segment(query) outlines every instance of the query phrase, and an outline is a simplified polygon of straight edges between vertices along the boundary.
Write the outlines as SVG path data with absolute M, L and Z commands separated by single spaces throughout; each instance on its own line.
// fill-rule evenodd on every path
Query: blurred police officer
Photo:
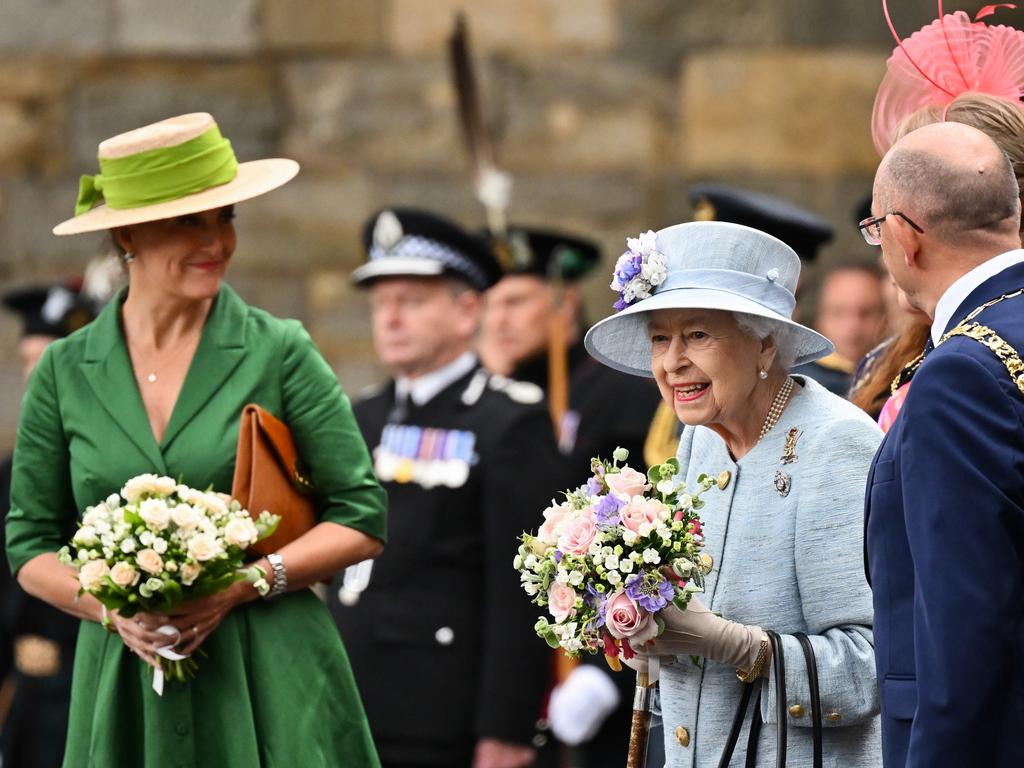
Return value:
M 772 235 L 787 244 L 797 253 L 804 267 L 816 261 L 819 249 L 833 239 L 834 231 L 830 224 L 815 214 L 778 197 L 718 184 L 706 183 L 692 186 L 689 191 L 689 200 L 693 208 L 693 221 L 722 221 L 748 226 Z M 657 463 L 675 455 L 682 426 L 669 406 L 660 405 L 647 436 L 644 452 L 647 463 Z M 795 372 L 814 378 L 825 386 L 836 385 L 835 366 L 846 367 L 842 361 L 820 361 L 799 367 Z M 848 382 L 849 371 L 839 372 Z M 845 388 L 840 395 L 846 396 Z M 800 299 L 800 284 L 797 295 Z
M 424 211 L 398 208 L 379 213 L 368 223 L 363 240 L 369 260 L 352 274 L 355 283 L 369 292 L 375 349 L 394 379 L 355 406 L 357 420 L 374 456 L 376 472 L 390 495 L 388 548 L 375 562 L 352 567 L 331 587 L 329 603 L 347 647 L 382 762 L 386 766 L 527 766 L 533 762 L 532 733 L 547 681 L 549 649 L 532 631 L 538 612 L 521 590 L 512 563 L 519 533 L 536 526 L 555 489 L 566 482 L 541 392 L 536 386 L 493 375 L 481 367 L 471 349 L 482 311 L 482 293 L 500 277 L 499 267 L 483 241 L 443 218 Z
M 0 764 L 5 768 L 55 768 L 62 763 L 67 724 L 73 656 L 79 620 L 27 595 L 13 578 L 5 564 L 0 570 L 0 654 L 5 662 L 2 672 L 11 705 L 0 731 Z M 30 287 L 8 292 L 3 299 L 4 307 L 22 318 L 22 330 L 17 349 L 26 381 L 46 346 L 91 322 L 99 308 L 80 294 L 78 282 Z M 9 510 L 11 459 L 9 455 L 0 465 L 0 549 L 4 538 L 3 520 Z

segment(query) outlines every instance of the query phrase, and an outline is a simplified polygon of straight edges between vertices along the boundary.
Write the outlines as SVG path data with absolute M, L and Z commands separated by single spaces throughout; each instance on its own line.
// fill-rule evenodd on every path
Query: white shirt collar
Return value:
M 451 362 L 431 372 L 413 379 L 406 377 L 399 377 L 395 383 L 396 399 L 401 399 L 407 396 L 416 406 L 423 406 L 450 385 L 467 374 L 477 366 L 476 356 L 471 352 L 467 351 Z
M 1024 249 L 1015 249 L 989 259 L 963 275 L 947 288 L 937 303 L 931 328 L 931 336 L 933 344 L 937 345 L 946 328 L 953 318 L 953 314 L 975 289 L 991 278 L 1008 268 L 1024 261 Z

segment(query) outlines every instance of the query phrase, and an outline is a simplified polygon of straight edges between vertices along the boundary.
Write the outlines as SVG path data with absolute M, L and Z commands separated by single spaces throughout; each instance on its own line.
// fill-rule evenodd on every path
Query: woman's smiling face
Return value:
M 682 423 L 693 426 L 728 425 L 739 422 L 744 411 L 749 408 L 751 396 L 759 380 L 758 375 L 760 368 L 769 368 L 774 358 L 774 348 L 769 340 L 760 341 L 741 329 L 732 313 L 718 310 L 690 309 L 667 309 L 652 312 L 648 326 L 652 352 L 651 369 L 664 400 L 671 406 Z
M 233 205 L 220 208 L 127 227 L 116 231 L 118 242 L 135 257 L 130 269 L 132 281 L 159 287 L 164 293 L 187 299 L 206 299 L 216 295 L 236 246 Z

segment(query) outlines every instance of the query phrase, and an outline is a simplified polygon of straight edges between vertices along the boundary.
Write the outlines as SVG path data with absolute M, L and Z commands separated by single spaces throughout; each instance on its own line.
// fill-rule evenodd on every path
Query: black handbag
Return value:
M 760 711 L 761 687 L 757 680 L 753 683 L 741 683 L 744 688 L 717 768 L 729 768 L 750 702 L 754 698 L 754 710 L 748 734 L 745 768 L 755 768 L 756 764 L 759 738 L 763 721 Z M 781 639 L 776 632 L 767 631 L 772 647 L 772 658 L 773 674 L 776 685 L 777 768 L 785 768 L 787 757 L 787 718 L 785 674 L 785 660 Z M 801 646 L 807 667 L 811 704 L 813 751 L 813 768 L 821 768 L 823 758 L 821 712 L 816 660 L 811 642 L 805 633 L 795 633 L 796 637 Z M 757 696 L 752 695 L 756 686 Z

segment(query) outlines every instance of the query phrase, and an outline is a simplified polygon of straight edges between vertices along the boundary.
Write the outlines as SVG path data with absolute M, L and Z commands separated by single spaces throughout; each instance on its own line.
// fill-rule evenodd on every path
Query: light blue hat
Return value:
M 783 242 L 756 229 L 730 223 L 701 221 L 676 225 L 629 240 L 630 250 L 618 262 L 612 288 L 625 291 L 616 306 L 624 308 L 590 328 L 584 342 L 589 353 L 603 364 L 629 374 L 651 377 L 651 346 L 648 332 L 649 312 L 662 309 L 712 309 L 765 318 L 786 327 L 785 335 L 792 345 L 797 366 L 831 354 L 834 348 L 829 339 L 791 319 L 796 302 L 794 294 L 800 270 L 799 256 Z

